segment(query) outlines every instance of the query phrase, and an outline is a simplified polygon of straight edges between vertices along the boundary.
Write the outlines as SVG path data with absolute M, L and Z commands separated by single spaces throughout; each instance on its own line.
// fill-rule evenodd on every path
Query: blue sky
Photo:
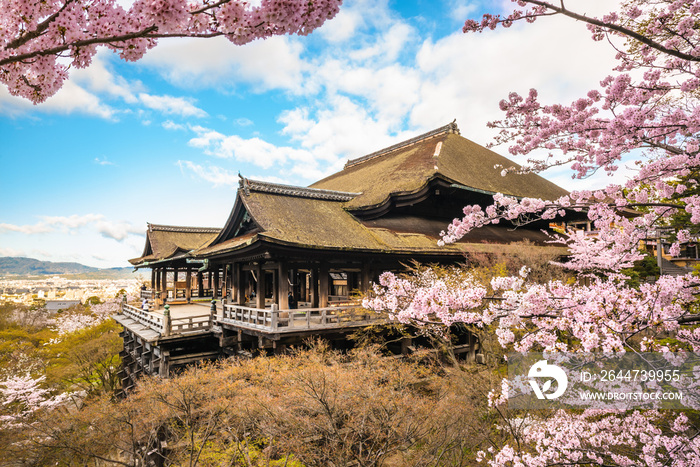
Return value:
M 470 35 L 461 33 L 463 21 L 500 8 L 500 2 L 472 2 L 465 0 L 346 1 L 338 16 L 308 37 L 278 37 L 238 47 L 223 39 L 163 41 L 139 62 L 125 63 L 106 51 L 99 52 L 89 69 L 71 70 L 71 78 L 57 95 L 37 107 L 0 89 L 0 256 L 24 256 L 53 261 L 74 261 L 97 267 L 128 266 L 127 259 L 139 256 L 144 246 L 146 223 L 222 227 L 233 205 L 239 172 L 247 177 L 304 186 L 343 167 L 344 162 L 457 119 L 462 135 L 485 146 L 495 134 L 485 124 L 500 117 L 498 102 L 512 90 L 523 92 L 535 87 L 546 102 L 568 101 L 593 88 L 610 70 L 614 59 L 606 44 L 592 42 L 585 27 L 557 19 L 541 20 L 530 26 Z M 572 183 L 568 171 L 546 173 L 546 177 L 568 189 L 597 186 L 607 182 L 600 177 Z M 589 12 L 606 1 L 580 0 Z M 505 146 L 495 149 L 506 156 Z

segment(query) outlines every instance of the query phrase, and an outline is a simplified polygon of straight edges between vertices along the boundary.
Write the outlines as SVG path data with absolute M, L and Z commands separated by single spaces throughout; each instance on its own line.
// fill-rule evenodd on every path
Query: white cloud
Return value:
M 145 89 L 142 83 L 136 81 L 130 82 L 120 76 L 115 74 L 108 61 L 116 55 L 102 47 L 93 58 L 92 62 L 89 67 L 71 70 L 70 81 L 90 90 L 94 93 L 113 98 L 118 98 L 129 104 L 134 104 L 138 101 L 136 93 Z
M 467 19 L 469 19 L 478 8 L 478 6 L 475 2 L 467 0 L 449 0 L 448 3 L 450 10 L 450 14 L 451 18 L 459 22 L 463 22 Z
M 138 96 L 140 102 L 148 108 L 170 115 L 178 115 L 182 117 L 206 117 L 207 113 L 201 109 L 192 104 L 193 99 L 190 98 L 176 97 L 166 95 L 162 96 L 151 95 L 141 92 Z
M 110 161 L 105 157 L 102 159 L 101 159 L 98 157 L 97 156 L 94 160 L 96 164 L 105 166 L 110 165 L 108 166 L 113 166 L 117 165 L 115 163 Z
M 247 118 L 237 118 L 234 123 L 239 126 L 244 127 L 253 125 L 254 123 L 253 121 Z
M 190 161 L 180 160 L 177 163 L 183 173 L 189 173 L 213 184 L 215 187 L 220 186 L 224 186 L 237 187 L 239 178 L 237 174 L 223 168 L 210 165 L 206 167 L 203 166 Z
M 364 23 L 364 19 L 361 13 L 357 9 L 347 8 L 341 8 L 338 14 L 331 20 L 325 23 L 317 32 L 327 41 L 333 43 L 343 42 L 348 40 L 353 37 L 358 27 Z
M 303 73 L 305 65 L 300 57 L 303 47 L 297 40 L 283 36 L 276 36 L 265 40 L 255 41 L 244 46 L 237 46 L 222 37 L 204 40 L 192 39 L 163 40 L 140 61 L 140 65 L 158 70 L 171 82 L 181 86 L 191 88 L 214 87 L 230 93 L 238 83 L 247 83 L 260 92 L 276 88 L 299 93 L 303 88 Z
M 122 241 L 131 235 L 143 235 L 144 232 L 142 228 L 138 228 L 127 222 L 116 222 L 101 220 L 95 223 L 96 230 L 104 237 L 113 239 L 117 241 Z
M 17 257 L 22 257 L 26 256 L 26 255 L 25 251 L 11 248 L 6 248 L 0 247 L 0 256 Z
M 82 114 L 112 120 L 116 118 L 117 110 L 102 102 L 99 97 L 69 80 L 63 86 L 56 94 L 40 104 L 34 105 L 29 101 L 23 98 L 12 96 L 4 85 L 0 85 L 0 113 L 12 116 L 28 114 L 36 110 L 46 113 L 59 114 Z
M 189 141 L 189 145 L 203 149 L 205 154 L 224 159 L 234 159 L 241 162 L 251 163 L 263 168 L 268 169 L 275 165 L 279 165 L 289 161 L 301 161 L 310 162 L 315 159 L 308 151 L 285 146 L 277 146 L 257 137 L 246 139 L 236 135 L 224 135 L 218 132 L 199 126 L 194 126 L 190 128 L 199 135 Z
M 30 235 L 34 234 L 50 232 L 54 230 L 49 226 L 44 223 L 40 223 L 33 225 L 16 225 L 5 223 L 0 223 L 0 234 L 6 232 L 17 232 Z
M 184 125 L 175 123 L 170 120 L 168 120 L 162 123 L 162 127 L 167 130 L 184 130 L 186 129 Z
M 10 232 L 16 232 L 28 235 L 41 234 L 60 232 L 74 235 L 79 233 L 83 228 L 87 227 L 98 232 L 104 237 L 113 239 L 118 241 L 122 241 L 132 234 L 143 235 L 143 229 L 138 228 L 127 222 L 116 222 L 107 220 L 103 214 L 87 214 L 85 215 L 57 216 L 40 216 L 41 220 L 33 225 L 16 225 L 5 223 L 0 223 L 0 234 Z

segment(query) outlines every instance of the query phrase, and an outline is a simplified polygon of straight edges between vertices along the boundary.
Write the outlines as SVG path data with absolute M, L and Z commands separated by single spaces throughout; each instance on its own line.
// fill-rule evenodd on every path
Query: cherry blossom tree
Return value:
M 257 7 L 240 0 L 135 0 L 128 10 L 114 0 L 7 0 L 0 3 L 0 80 L 13 95 L 22 96 L 38 104 L 57 92 L 67 78 L 69 67 L 83 68 L 89 65 L 99 46 L 103 46 L 118 53 L 121 58 L 132 61 L 142 58 L 146 51 L 156 45 L 158 39 L 169 37 L 184 37 L 207 38 L 224 36 L 238 46 L 257 39 L 286 34 L 308 34 L 337 13 L 342 0 L 263 0 Z
M 575 283 L 552 281 L 538 284 L 528 280 L 526 267 L 515 277 L 494 277 L 488 285 L 467 277 L 456 284 L 426 271 L 417 276 L 382 275 L 373 295 L 365 300 L 366 307 L 391 312 L 400 322 L 452 324 L 456 321 L 493 329 L 502 347 L 521 351 L 620 352 L 700 350 L 700 317 L 696 300 L 700 284 L 697 276 L 661 276 L 658 281 L 635 286 L 621 272 L 646 254 L 638 250 L 640 242 L 673 225 L 677 230 L 669 254 L 676 256 L 700 223 L 700 198 L 697 194 L 700 146 L 700 0 L 625 0 L 603 17 L 593 17 L 567 9 L 564 2 L 513 0 L 516 8 L 508 15 L 484 15 L 480 21 L 467 20 L 463 32 L 479 32 L 556 15 L 567 17 L 586 25 L 595 41 L 607 40 L 617 51 L 617 66 L 587 95 L 567 104 L 547 104 L 540 101 L 536 89 L 523 96 L 513 92 L 499 104 L 506 116 L 490 125 L 501 130 L 494 143 L 508 144 L 512 155 L 548 154 L 543 158 L 531 157 L 522 170 L 538 172 L 553 166 L 569 165 L 579 179 L 601 170 L 611 173 L 634 160 L 638 170 L 623 186 L 613 184 L 598 190 L 574 192 L 557 200 L 519 199 L 496 194 L 492 206 L 465 206 L 463 218 L 454 220 L 443 233 L 442 242 L 456 242 L 472 229 L 505 221 L 517 224 L 539 219 L 554 219 L 573 211 L 585 212 L 597 231 L 596 237 L 572 230 L 555 236 L 552 240 L 569 247 L 570 258 L 560 266 L 574 271 L 580 279 Z M 696 415 L 665 411 L 608 412 L 599 408 L 574 413 L 561 410 L 548 418 L 531 417 L 517 442 L 481 454 L 493 466 L 518 465 L 536 466 L 586 464 L 621 465 L 700 465 L 700 428 Z M 502 392 L 490 394 L 491 403 L 498 408 L 507 400 L 508 384 L 505 380 Z M 685 212 L 686 227 L 671 222 Z M 504 177 L 515 169 L 504 167 Z M 504 410 L 506 422 L 513 422 Z

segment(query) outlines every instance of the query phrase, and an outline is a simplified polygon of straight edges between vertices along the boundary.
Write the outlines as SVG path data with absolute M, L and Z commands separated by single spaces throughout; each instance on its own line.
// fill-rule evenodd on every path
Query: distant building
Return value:
M 80 304 L 80 300 L 47 300 L 45 303 L 45 309 L 50 312 L 55 312 L 61 310 L 67 309 Z

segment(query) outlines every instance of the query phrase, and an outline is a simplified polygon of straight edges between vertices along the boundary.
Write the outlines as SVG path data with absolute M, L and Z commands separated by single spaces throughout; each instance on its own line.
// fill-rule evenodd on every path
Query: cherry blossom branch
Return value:
M 499 24 L 505 27 L 510 27 L 514 21 L 523 21 L 532 22 L 539 17 L 561 15 L 586 23 L 591 26 L 613 31 L 633 39 L 661 53 L 681 59 L 695 62 L 700 61 L 700 56 L 686 53 L 665 46 L 657 41 L 634 30 L 609 21 L 605 21 L 569 10 L 563 5 L 559 7 L 551 3 L 539 0 L 511 0 L 523 5 L 530 4 L 538 6 L 532 13 L 525 13 L 517 10 L 505 18 L 488 14 L 483 17 L 481 23 L 471 20 L 467 20 L 463 28 L 463 32 L 482 32 L 486 27 L 493 29 Z M 690 47 L 697 47 L 691 43 Z
M 117 43 L 139 38 L 151 37 L 147 35 L 159 29 L 155 26 L 151 26 L 143 30 L 137 32 L 116 36 L 95 38 L 76 41 L 75 42 L 47 49 L 39 50 L 22 54 L 15 55 L 4 59 L 0 59 L 0 66 L 6 65 L 11 63 L 24 62 L 29 59 L 37 57 L 59 54 L 68 50 L 98 44 L 110 44 Z M 173 36 L 161 35 L 160 37 L 175 37 Z

